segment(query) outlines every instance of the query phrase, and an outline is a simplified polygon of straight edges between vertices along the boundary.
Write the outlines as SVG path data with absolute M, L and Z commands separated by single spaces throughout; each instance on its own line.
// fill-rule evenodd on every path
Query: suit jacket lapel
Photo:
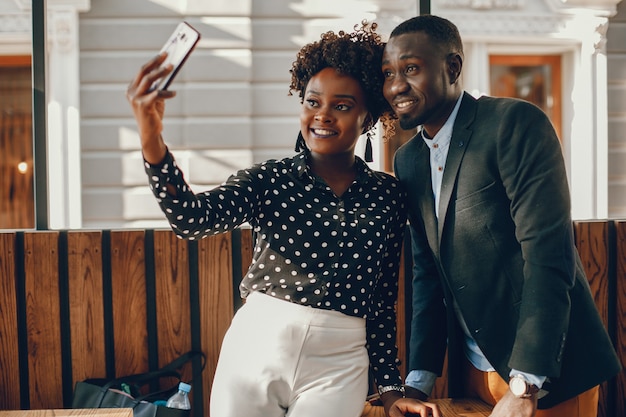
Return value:
M 453 130 L 448 152 L 441 186 L 439 208 L 438 238 L 441 238 L 453 190 L 454 190 L 460 165 L 472 134 L 470 127 L 474 119 L 477 100 L 465 92 L 454 124 Z
M 432 184 L 429 153 L 427 151 L 426 157 L 423 163 L 419 165 L 426 168 L 422 174 L 428 180 L 423 182 L 425 185 L 426 190 L 420 194 L 424 197 L 421 200 L 421 211 L 423 215 L 424 224 L 430 247 L 437 253 L 439 252 L 439 237 L 437 231 L 437 227 L 438 221 L 435 213 L 434 200 L 432 189 Z M 427 150 L 429 149 L 424 145 Z

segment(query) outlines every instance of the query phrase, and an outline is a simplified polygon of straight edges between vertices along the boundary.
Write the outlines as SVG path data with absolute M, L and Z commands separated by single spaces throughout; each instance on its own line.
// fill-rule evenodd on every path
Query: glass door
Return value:
M 561 137 L 561 57 L 557 55 L 490 55 L 490 95 L 495 96 L 520 98 L 533 103 L 542 109 L 549 117 L 560 139 Z

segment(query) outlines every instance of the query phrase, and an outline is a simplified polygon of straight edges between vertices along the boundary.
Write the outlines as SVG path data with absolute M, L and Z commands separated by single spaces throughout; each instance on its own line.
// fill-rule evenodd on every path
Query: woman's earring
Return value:
M 306 149 L 306 144 L 302 134 L 301 131 L 298 134 L 298 135 L 295 147 L 295 151 L 297 152 L 301 152 L 301 151 Z
M 371 130 L 369 130 L 366 134 L 365 156 L 365 161 L 368 162 L 373 162 L 373 152 L 371 140 Z

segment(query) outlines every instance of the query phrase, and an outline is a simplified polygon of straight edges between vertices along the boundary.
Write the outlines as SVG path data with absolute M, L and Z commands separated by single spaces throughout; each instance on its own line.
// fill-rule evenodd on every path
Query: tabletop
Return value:
M 447 398 L 443 399 L 433 399 L 428 401 L 438 404 L 442 417 L 487 417 L 491 414 L 492 407 L 482 401 L 473 399 L 456 399 Z M 361 417 L 385 417 L 383 406 L 373 406 L 368 403 L 367 402 Z

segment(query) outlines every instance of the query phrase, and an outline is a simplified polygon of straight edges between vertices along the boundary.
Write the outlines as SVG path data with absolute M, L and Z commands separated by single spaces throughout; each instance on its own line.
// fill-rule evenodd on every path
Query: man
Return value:
M 408 394 L 422 399 L 429 395 L 448 348 L 449 396 L 477 397 L 495 406 L 491 416 L 591 417 L 597 415 L 598 385 L 619 372 L 621 366 L 596 309 L 573 240 L 568 183 L 559 140 L 547 116 L 534 105 L 517 99 L 484 97 L 477 100 L 463 91 L 460 81 L 463 61 L 462 42 L 456 26 L 444 18 L 426 15 L 410 19 L 394 29 L 383 54 L 384 92 L 405 130 L 422 126 L 418 134 L 396 152 L 393 170 L 409 192 L 409 216 L 414 265 L 409 374 L 406 381 Z

